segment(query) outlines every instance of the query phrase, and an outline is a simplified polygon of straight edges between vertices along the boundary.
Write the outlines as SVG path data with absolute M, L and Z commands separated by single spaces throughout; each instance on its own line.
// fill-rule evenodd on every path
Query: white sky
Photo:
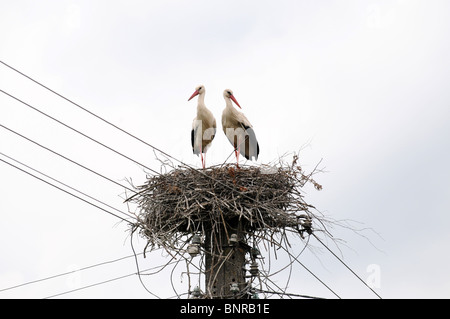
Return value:
M 316 177 L 325 189 L 319 192 L 308 188 L 305 200 L 330 217 L 339 220 L 355 220 L 354 227 L 370 227 L 382 237 L 369 230 L 362 232 L 372 243 L 348 230 L 336 228 L 333 233 L 347 243 L 341 247 L 346 262 L 364 279 L 369 279 L 368 266 L 375 265 L 380 272 L 378 293 L 384 298 L 450 298 L 450 259 L 445 247 L 449 243 L 450 173 L 450 89 L 450 3 L 446 1 L 187 1 L 0 1 L 0 59 L 76 102 L 183 161 L 199 167 L 200 159 L 192 155 L 190 143 L 190 126 L 195 115 L 196 101 L 186 102 L 198 84 L 206 85 L 206 103 L 219 121 L 225 103 L 221 93 L 226 87 L 231 89 L 254 127 L 261 150 L 259 163 L 272 162 L 285 153 L 301 151 L 301 165 L 308 171 L 320 161 L 327 172 Z M 109 215 L 0 162 L 0 215 L 0 289 L 133 254 L 126 225 Z M 139 185 L 146 178 L 142 168 L 96 145 L 39 115 L 3 94 L 0 94 L 1 123 L 121 183 L 128 177 Z M 116 131 L 0 64 L 0 88 L 156 170 L 160 167 L 151 149 Z M 122 210 L 126 210 L 120 195 L 124 190 L 13 135 L 0 127 L 0 151 Z M 136 272 L 135 259 L 129 259 L 21 288 L 0 292 L 0 298 L 41 298 Z M 373 294 L 326 251 L 317 249 L 302 254 L 302 261 L 343 298 L 373 298 Z M 150 298 L 135 276 L 61 296 L 71 298 Z M 290 286 L 291 292 L 332 298 L 332 294 L 300 267 L 295 267 Z M 222 163 L 232 150 L 224 135 L 219 133 L 207 155 L 207 165 Z M 150 290 L 164 298 L 176 295 L 168 281 L 170 271 L 144 279 Z M 157 252 L 140 261 L 141 269 L 158 266 L 168 259 Z M 186 278 L 178 274 L 173 280 L 179 293 L 187 292 Z M 141 251 L 146 243 L 134 240 L 136 250 Z

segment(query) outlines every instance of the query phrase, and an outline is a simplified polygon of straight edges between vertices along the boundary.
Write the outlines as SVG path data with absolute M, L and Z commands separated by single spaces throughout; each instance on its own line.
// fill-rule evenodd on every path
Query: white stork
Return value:
M 226 106 L 222 114 L 222 124 L 223 130 L 228 139 L 233 146 L 235 150 L 237 165 L 239 168 L 239 154 L 242 153 L 247 160 L 252 160 L 254 156 L 257 161 L 259 153 L 259 146 L 252 125 L 243 113 L 236 110 L 232 105 L 232 101 L 240 108 L 241 108 L 230 89 L 226 89 L 223 93 L 224 98 L 226 102 Z
M 212 113 L 206 106 L 204 102 L 205 94 L 205 87 L 202 85 L 196 87 L 195 91 L 188 100 L 189 101 L 194 97 L 198 95 L 197 115 L 194 119 L 192 124 L 191 139 L 193 153 L 197 155 L 201 155 L 203 169 L 205 168 L 206 152 L 210 146 L 213 139 L 214 139 L 216 131 L 216 121 Z

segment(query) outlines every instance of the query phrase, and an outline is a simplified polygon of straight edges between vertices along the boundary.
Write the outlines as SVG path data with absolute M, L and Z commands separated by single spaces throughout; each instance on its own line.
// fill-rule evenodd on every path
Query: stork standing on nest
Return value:
M 240 108 L 240 106 L 230 89 L 226 89 L 223 93 L 224 98 L 226 102 L 226 106 L 222 114 L 222 124 L 223 130 L 228 139 L 233 146 L 235 150 L 237 165 L 239 169 L 239 154 L 242 153 L 247 160 L 253 160 L 253 158 L 258 159 L 259 151 L 259 145 L 257 141 L 255 133 L 251 124 L 244 114 L 236 110 L 232 105 L 232 101 Z
M 203 169 L 205 168 L 206 152 L 209 148 L 213 139 L 214 139 L 216 132 L 216 121 L 212 113 L 206 106 L 204 102 L 205 94 L 205 87 L 201 85 L 196 87 L 195 91 L 188 100 L 189 101 L 193 98 L 198 95 L 197 115 L 194 119 L 192 124 L 191 139 L 193 153 L 197 155 L 201 154 L 202 165 Z

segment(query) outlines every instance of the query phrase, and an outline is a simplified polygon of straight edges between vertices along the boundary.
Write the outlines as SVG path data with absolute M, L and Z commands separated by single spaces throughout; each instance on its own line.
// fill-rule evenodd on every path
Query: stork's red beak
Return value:
M 241 108 L 239 104 L 233 95 L 230 95 L 230 97 L 235 104 L 240 108 Z
M 188 100 L 189 101 L 194 97 L 199 94 L 199 92 L 197 89 L 191 96 Z

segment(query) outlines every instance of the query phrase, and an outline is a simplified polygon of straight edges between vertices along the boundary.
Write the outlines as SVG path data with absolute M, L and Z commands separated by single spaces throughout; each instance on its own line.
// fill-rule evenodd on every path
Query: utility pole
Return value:
M 206 292 L 211 298 L 218 299 L 229 299 L 233 298 L 240 299 L 245 299 L 249 297 L 246 291 L 247 284 L 245 278 L 245 256 L 248 249 L 245 240 L 245 233 L 242 226 L 242 222 L 237 219 L 234 219 L 220 225 L 219 229 L 208 229 L 206 233 L 205 244 L 205 282 Z

